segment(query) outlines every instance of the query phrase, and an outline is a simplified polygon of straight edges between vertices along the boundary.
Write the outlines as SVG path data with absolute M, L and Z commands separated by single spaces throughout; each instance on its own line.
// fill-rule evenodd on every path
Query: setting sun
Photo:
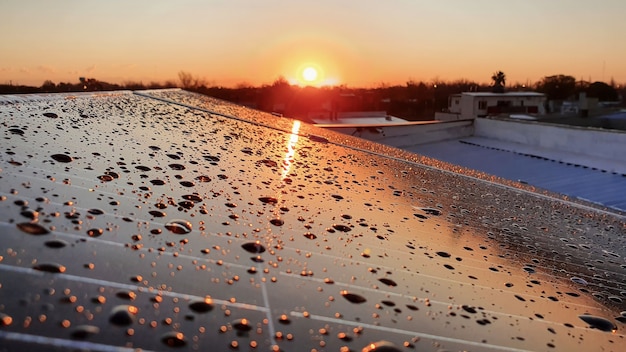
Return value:
M 316 80 L 318 76 L 318 74 L 317 70 L 313 67 L 309 66 L 310 67 L 307 67 L 303 70 L 302 75 L 303 79 L 307 82 L 312 82 Z

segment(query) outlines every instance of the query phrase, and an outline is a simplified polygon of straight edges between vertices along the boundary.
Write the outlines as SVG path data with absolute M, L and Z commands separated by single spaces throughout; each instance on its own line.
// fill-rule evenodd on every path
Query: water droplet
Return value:
M 20 215 L 34 221 L 38 219 L 39 215 L 38 211 L 31 209 L 25 209 L 20 212 Z
M 96 326 L 92 325 L 78 325 L 74 330 L 71 335 L 73 339 L 85 339 L 91 336 L 99 334 L 100 330 L 100 328 Z
M 199 313 L 206 313 L 212 310 L 213 308 L 213 303 L 212 299 L 206 297 L 204 301 L 199 301 L 193 302 L 189 304 L 189 308 L 193 311 Z
M 104 231 L 103 230 L 103 229 L 98 228 L 95 228 L 88 230 L 87 233 L 90 237 L 98 237 L 102 235 Z
M 361 351 L 362 352 L 401 352 L 401 349 L 399 348 L 389 341 L 382 340 L 372 343 L 371 343 L 364 347 Z
M 257 241 L 258 242 L 249 242 L 242 244 L 242 248 L 251 253 L 262 253 L 266 250 L 264 246 Z
M 380 278 L 379 281 L 389 286 L 393 286 L 393 287 L 397 286 L 397 283 L 394 281 L 388 278 Z
M 13 320 L 13 319 L 11 316 L 4 313 L 0 312 L 0 326 L 8 326 L 12 324 Z
M 96 215 L 103 215 L 104 213 L 104 211 L 100 209 L 95 209 L 95 208 L 93 209 L 89 209 L 88 212 L 89 214 Z
M 421 208 L 422 211 L 430 215 L 438 216 L 441 215 L 441 211 L 437 209 L 431 208 Z
M 205 175 L 201 175 L 194 178 L 199 182 L 204 183 L 209 182 L 211 181 L 210 177 Z
M 284 224 L 284 220 L 280 219 L 271 219 L 270 222 L 272 225 L 277 226 L 282 226 Z
M 24 131 L 18 128 L 12 128 L 8 130 L 10 133 L 18 135 L 24 135 Z
M 588 285 L 587 281 L 579 277 L 571 277 L 570 280 L 578 284 L 584 285 Z
M 613 332 L 617 330 L 617 327 L 610 321 L 604 318 L 591 315 L 579 315 L 579 318 L 589 324 L 593 328 L 603 331 L 608 332 Z
M 191 181 L 180 181 L 180 184 L 184 187 L 194 187 L 195 185 L 195 183 Z
M 341 295 L 350 302 L 358 304 L 366 302 L 366 301 L 365 297 L 362 296 L 357 294 L 351 293 L 345 290 L 343 290 L 342 292 L 341 290 Z
M 130 305 L 118 305 L 112 309 L 109 318 L 109 322 L 115 325 L 122 326 L 127 326 L 132 324 L 135 320 L 135 316 L 138 312 L 138 308 L 134 306 Z
M 49 233 L 49 230 L 38 224 L 34 223 L 18 223 L 16 226 L 22 231 L 32 235 L 45 235 Z
M 58 115 L 54 113 L 50 112 L 45 112 L 47 113 L 43 113 L 43 116 L 51 118 L 58 118 Z
M 52 157 L 51 158 L 58 162 L 64 163 L 68 163 L 73 161 L 73 158 L 65 154 L 54 154 L 50 156 Z
M 232 322 L 231 324 L 235 330 L 237 330 L 241 332 L 247 332 L 253 329 L 252 328 L 248 319 L 242 318 L 244 319 L 238 319 Z
M 172 331 L 166 333 L 162 335 L 161 340 L 164 344 L 170 347 L 182 347 L 186 345 L 187 343 L 186 339 L 183 333 L 181 332 Z
M 33 266 L 33 269 L 40 271 L 42 271 L 52 273 L 63 273 L 66 271 L 66 267 L 60 264 L 51 262 L 49 263 L 40 263 Z
M 165 182 L 163 180 L 157 179 L 153 179 L 155 180 L 151 180 L 150 183 L 156 186 L 160 186 L 165 185 Z
M 443 251 L 440 251 L 436 252 L 436 254 L 442 257 L 447 258 L 451 256 L 450 253 Z
M 317 238 L 317 236 L 315 234 L 308 232 L 303 235 L 303 236 L 308 239 L 313 240 Z
M 181 171 L 181 170 L 185 170 L 187 168 L 183 165 L 181 164 L 177 164 L 176 163 L 168 165 L 172 170 Z
M 165 224 L 165 228 L 169 230 L 171 233 L 182 235 L 190 233 L 192 230 L 192 225 L 189 221 L 183 220 L 173 220 Z
M 53 248 L 61 248 L 65 247 L 69 245 L 69 243 L 63 240 L 59 239 L 54 239 L 52 240 L 47 241 L 44 243 L 46 247 Z
M 351 231 L 351 228 L 348 226 L 341 224 L 333 224 L 332 226 L 335 230 L 343 232 L 347 232 Z
M 278 200 L 276 198 L 272 197 L 260 197 L 259 200 L 264 203 L 269 204 L 277 204 Z
M 466 305 L 462 305 L 462 309 L 469 313 L 474 314 L 478 313 L 477 312 L 475 308 L 471 306 Z
M 282 314 L 279 318 L 279 322 L 282 324 L 289 324 L 292 322 L 286 314 Z
M 195 194 L 191 194 L 189 195 L 183 195 L 182 198 L 186 200 L 188 200 L 194 202 L 201 202 L 202 200 L 202 199 L 199 195 Z

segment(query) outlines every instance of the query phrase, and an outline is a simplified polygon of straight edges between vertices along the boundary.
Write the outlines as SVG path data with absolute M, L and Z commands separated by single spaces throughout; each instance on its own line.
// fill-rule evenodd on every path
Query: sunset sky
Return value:
M 566 74 L 585 80 L 626 82 L 626 0 L 536 0 L 514 1 L 490 0 L 392 0 L 384 1 L 362 0 L 182 0 L 170 1 L 140 0 L 74 1 L 0 0 L 0 84 L 10 83 L 40 86 L 47 79 L 56 82 L 76 82 L 82 76 L 114 83 L 176 80 L 181 69 L 204 79 L 211 85 L 234 86 L 241 83 L 254 85 L 269 84 L 281 76 L 295 83 L 302 81 L 302 70 L 313 66 L 318 72 L 316 84 L 345 84 L 351 87 L 369 87 L 384 84 L 403 84 L 410 80 L 423 81 L 467 79 L 487 83 L 495 70 L 505 71 L 508 84 L 534 82 L 547 75 Z

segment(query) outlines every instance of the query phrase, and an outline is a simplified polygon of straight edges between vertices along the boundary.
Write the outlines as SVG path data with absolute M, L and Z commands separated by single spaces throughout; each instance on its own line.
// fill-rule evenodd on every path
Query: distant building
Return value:
M 471 119 L 493 115 L 509 114 L 519 114 L 541 115 L 545 114 L 545 109 L 544 104 L 546 99 L 544 94 L 535 92 L 509 92 L 503 93 L 481 92 L 463 92 L 465 93 L 451 95 L 448 100 L 448 111 L 443 113 L 436 113 L 435 120 L 452 120 Z

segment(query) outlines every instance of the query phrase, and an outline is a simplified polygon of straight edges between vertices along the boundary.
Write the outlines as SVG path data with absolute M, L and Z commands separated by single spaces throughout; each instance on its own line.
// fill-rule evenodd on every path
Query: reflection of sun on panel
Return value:
M 298 134 L 300 127 L 300 121 L 294 120 L 292 129 L 291 134 L 287 143 L 287 151 L 284 158 L 283 163 L 283 170 L 281 179 L 285 179 L 289 173 L 291 166 L 293 162 L 293 158 L 295 154 L 295 147 L 298 141 L 299 136 Z

